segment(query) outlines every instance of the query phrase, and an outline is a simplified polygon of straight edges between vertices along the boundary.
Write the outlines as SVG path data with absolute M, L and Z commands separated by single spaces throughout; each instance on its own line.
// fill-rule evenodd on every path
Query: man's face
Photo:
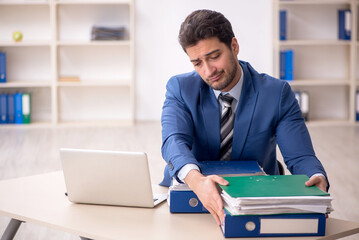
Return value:
M 236 56 L 237 56 L 239 47 L 236 39 L 234 37 L 232 40 L 231 49 L 230 49 L 216 37 L 200 40 L 196 45 L 188 47 L 186 51 L 197 72 L 208 85 L 214 89 L 224 92 L 231 90 L 239 80 L 241 76 L 241 72 L 239 68 L 239 64 Z

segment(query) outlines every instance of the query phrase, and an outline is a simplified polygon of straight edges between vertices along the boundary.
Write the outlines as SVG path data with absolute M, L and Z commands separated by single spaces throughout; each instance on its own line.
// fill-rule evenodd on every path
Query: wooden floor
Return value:
M 0 180 L 61 170 L 61 165 L 59 157 L 59 148 L 64 147 L 108 150 L 143 151 L 148 154 L 153 183 L 158 183 L 162 177 L 162 172 L 165 164 L 161 157 L 161 127 L 159 122 L 143 122 L 130 127 L 80 127 L 72 128 L 68 127 L 48 128 L 0 128 Z M 329 191 L 334 198 L 333 205 L 334 211 L 330 217 L 359 222 L 359 125 L 343 125 L 341 126 L 308 126 L 317 156 L 322 162 L 328 174 L 331 186 Z M 76 236 L 28 223 L 21 227 L 15 238 L 19 240 L 80 239 Z M 0 233 L 1 235 L 10 219 L 0 216 Z M 355 236 L 346 239 L 359 239 L 359 233 Z

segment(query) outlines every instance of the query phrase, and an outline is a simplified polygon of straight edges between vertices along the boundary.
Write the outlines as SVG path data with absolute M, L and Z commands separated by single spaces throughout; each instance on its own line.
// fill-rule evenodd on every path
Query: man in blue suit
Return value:
M 258 72 L 247 62 L 237 60 L 239 46 L 232 29 L 230 22 L 220 13 L 208 10 L 199 10 L 190 14 L 182 24 L 179 35 L 179 42 L 193 64 L 196 71 L 175 76 L 168 81 L 167 86 L 166 99 L 164 103 L 162 115 L 162 154 L 167 164 L 161 185 L 170 186 L 172 177 L 186 183 L 195 192 L 204 206 L 213 216 L 219 225 L 224 216 L 223 205 L 221 198 L 216 188 L 217 184 L 228 185 L 227 181 L 218 176 L 203 176 L 198 166 L 198 161 L 221 160 L 256 160 L 266 173 L 271 175 L 279 174 L 276 155 L 276 144 L 278 144 L 288 169 L 293 174 L 306 174 L 310 179 L 306 184 L 307 186 L 316 185 L 323 190 L 327 190 L 328 184 L 326 173 L 322 165 L 315 155 L 309 134 L 307 129 L 298 103 L 288 83 Z

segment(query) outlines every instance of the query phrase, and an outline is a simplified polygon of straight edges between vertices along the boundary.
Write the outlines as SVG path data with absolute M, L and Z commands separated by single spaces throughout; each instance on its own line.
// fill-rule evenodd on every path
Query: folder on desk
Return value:
M 302 196 L 329 196 L 329 193 L 323 191 L 317 187 L 313 186 L 309 187 L 305 186 L 305 182 L 310 179 L 305 175 L 266 175 L 264 176 L 244 176 L 224 177 L 229 183 L 227 186 L 221 185 L 219 186 L 233 198 L 244 197 L 288 197 L 293 196 L 297 197 Z
M 200 201 L 197 196 L 193 191 L 188 188 L 188 190 L 170 190 L 169 198 L 168 198 L 170 210 L 171 213 L 209 213 L 208 211 L 203 205 Z
M 221 226 L 222 231 L 224 236 L 229 238 L 234 237 L 283 237 L 306 236 L 325 236 L 326 217 L 325 214 L 317 214 L 313 213 L 309 214 L 286 214 L 264 215 L 244 215 L 232 216 L 225 209 L 225 219 Z
M 226 186 L 220 185 L 223 190 L 221 194 L 225 208 L 233 215 L 274 214 L 311 213 L 320 213 L 324 214 L 332 211 L 331 204 L 332 199 L 328 193 L 323 191 L 316 186 L 306 187 L 305 182 L 310 179 L 305 175 L 282 175 L 278 176 L 255 176 L 223 177 L 230 183 Z
M 328 193 L 321 190 L 315 186 L 308 187 L 304 184 L 309 178 L 304 175 L 292 175 L 268 176 L 263 176 L 223 177 L 230 183 L 226 186 L 219 185 L 223 190 L 221 194 L 225 209 L 225 219 L 222 225 L 222 230 L 225 237 L 243 237 L 308 236 L 315 236 L 324 235 L 325 231 L 326 214 L 332 210 L 330 204 L 332 200 Z
M 199 163 L 199 167 L 203 175 L 207 175 L 206 176 L 215 174 L 223 177 L 226 176 L 242 176 L 263 175 L 265 174 L 261 168 L 256 161 L 203 161 Z M 169 196 L 168 201 L 170 208 L 170 213 L 208 213 L 207 209 L 205 209 L 195 193 L 185 184 L 178 183 L 177 181 L 173 180 L 173 184 L 169 189 Z

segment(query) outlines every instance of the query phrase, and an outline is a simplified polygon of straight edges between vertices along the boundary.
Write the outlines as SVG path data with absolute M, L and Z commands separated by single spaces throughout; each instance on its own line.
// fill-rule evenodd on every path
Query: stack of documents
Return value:
M 125 32 L 125 28 L 124 26 L 114 27 L 109 27 L 93 26 L 92 29 L 91 36 L 91 40 L 123 40 L 124 38 Z
M 220 186 L 223 190 L 221 194 L 224 204 L 225 209 L 232 215 L 257 215 L 280 214 L 305 213 L 328 213 L 332 211 L 331 204 L 332 199 L 329 194 L 321 190 L 315 186 L 309 187 L 305 186 L 305 182 L 310 178 L 304 175 L 281 175 L 279 176 L 250 176 L 228 177 L 223 177 L 229 182 L 229 186 Z

